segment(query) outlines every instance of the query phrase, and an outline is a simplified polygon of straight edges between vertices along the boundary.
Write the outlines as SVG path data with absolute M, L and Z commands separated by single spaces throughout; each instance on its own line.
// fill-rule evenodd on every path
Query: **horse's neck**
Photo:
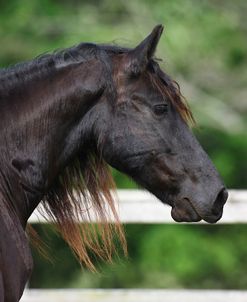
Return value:
M 13 220 L 24 228 L 25 228 L 26 222 L 25 217 L 28 210 L 27 207 L 28 206 L 27 201 L 27 197 L 21 185 L 20 179 L 17 174 L 17 173 L 11 165 L 12 164 L 2 162 L 0 170 L 0 198 L 1 198 L 0 202 L 1 210 Z
M 62 72 L 54 72 L 50 80 L 46 77 L 46 72 L 38 79 L 38 74 L 33 74 L 33 79 L 29 81 L 27 76 L 23 81 L 23 89 L 19 83 L 13 91 L 11 87 L 7 97 L 4 99 L 5 105 L 1 108 L 2 118 L 0 122 L 1 127 L 0 134 L 1 148 L 2 150 L 0 159 L 1 163 L 0 180 L 2 193 L 6 196 L 5 201 L 9 206 L 10 216 L 14 213 L 18 216 L 22 226 L 25 227 L 28 218 L 41 199 L 45 191 L 47 172 L 49 168 L 49 158 L 50 156 L 48 146 L 50 142 L 48 142 L 49 133 L 51 133 L 52 123 L 55 124 L 54 117 L 52 120 L 52 114 L 55 114 L 56 104 L 54 99 L 62 97 L 59 91 L 59 81 L 62 86 L 63 84 L 60 79 L 62 78 Z M 69 97 L 69 92 L 63 95 L 64 98 Z
M 28 218 L 49 188 L 52 182 L 57 176 L 59 172 L 76 153 L 83 139 L 84 132 L 81 126 L 83 117 L 87 112 L 94 102 L 95 98 L 99 97 L 100 93 L 104 84 L 104 79 L 102 76 L 102 64 L 96 61 L 92 61 L 91 64 L 79 64 L 75 66 L 64 67 L 49 74 L 51 76 L 44 77 L 34 81 L 31 85 L 23 85 L 28 88 L 20 94 L 20 99 L 18 99 L 18 91 L 14 94 L 15 100 L 10 100 L 13 105 L 18 104 L 18 110 L 14 111 L 15 115 L 11 116 L 11 105 L 9 111 L 5 116 L 5 122 L 9 118 L 11 126 L 0 138 L 7 141 L 6 150 L 6 157 L 5 161 L 8 162 L 7 172 L 3 170 L 3 174 L 13 174 L 13 181 L 8 178 L 10 185 L 7 189 L 17 210 L 18 216 L 21 215 L 20 220 L 25 224 Z M 16 194 L 21 197 L 17 199 Z

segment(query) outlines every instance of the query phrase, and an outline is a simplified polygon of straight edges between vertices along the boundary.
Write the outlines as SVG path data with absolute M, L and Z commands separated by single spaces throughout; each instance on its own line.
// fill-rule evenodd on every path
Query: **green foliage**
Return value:
M 229 289 L 233 288 L 246 289 L 247 281 L 247 246 L 245 241 L 247 229 L 247 225 L 221 225 L 217 226 L 203 225 L 126 225 L 126 231 L 129 249 L 129 259 L 116 258 L 114 264 L 107 265 L 98 260 L 97 265 L 100 273 L 93 274 L 85 270 L 80 270 L 68 249 L 61 239 L 54 236 L 48 227 L 39 227 L 50 234 L 52 249 L 57 252 L 52 255 L 53 264 L 48 266 L 42 258 L 35 254 L 35 269 L 30 283 L 31 287 L 65 287 L 140 288 L 222 288 Z
M 33 248 L 32 251 L 34 261 L 34 265 L 35 269 L 31 279 L 30 286 L 37 287 L 51 288 L 62 287 L 68 282 L 72 282 L 75 274 L 80 272 L 80 267 L 77 261 L 68 246 L 66 246 L 64 241 L 55 233 L 53 227 L 47 224 L 45 226 L 39 225 L 32 225 L 39 234 L 45 244 L 44 247 L 47 253 L 48 259 L 40 254 L 36 248 Z
M 120 188 L 125 188 L 132 189 L 137 188 L 137 186 L 134 182 L 133 180 L 132 180 L 127 176 L 121 173 L 115 169 L 112 169 L 112 174 L 116 183 L 117 187 Z
M 204 131 L 197 130 L 196 134 L 198 138 L 207 152 L 213 160 L 213 161 L 223 178 L 227 186 L 233 188 L 247 188 L 247 179 L 246 175 L 247 167 L 247 133 L 237 133 L 233 134 L 221 131 L 217 129 L 208 128 L 203 130 Z
M 30 59 L 42 53 L 84 42 L 115 43 L 129 46 L 133 46 L 148 34 L 154 25 L 161 23 L 165 25 L 165 34 L 160 41 L 157 56 L 164 59 L 163 67 L 179 82 L 182 91 L 188 100 L 198 123 L 196 134 L 222 175 L 228 187 L 243 188 L 247 185 L 246 171 L 247 139 L 246 135 L 247 91 L 247 41 L 246 37 L 247 19 L 247 1 L 243 0 L 232 1 L 162 0 L 137 0 L 133 1 L 91 0 L 12 0 L 6 1 L 0 0 L 0 39 L 1 43 L 0 66 L 4 67 L 19 61 Z M 34 287 L 64 287 L 68 286 L 93 287 L 147 287 L 236 288 L 247 289 L 247 260 L 246 226 L 240 225 L 219 226 L 151 225 L 131 225 L 126 227 L 129 246 L 130 258 L 126 261 L 117 259 L 114 265 L 108 266 L 99 262 L 102 274 L 92 274 L 86 271 L 82 274 L 78 265 L 61 239 L 55 236 L 50 228 L 39 226 L 40 233 L 47 232 L 50 237 L 50 247 L 54 264 L 46 263 L 34 251 L 35 269 L 30 285 Z M 119 188 L 136 187 L 134 183 L 117 171 L 112 170 Z
M 229 241 L 227 237 L 215 233 L 215 228 L 207 227 L 207 230 L 185 226 L 180 227 L 174 226 L 169 227 L 165 230 L 162 225 L 149 233 L 149 245 L 144 244 L 141 249 L 142 253 L 143 271 L 148 268 L 150 273 L 152 271 L 162 273 L 175 275 L 178 283 L 186 287 L 197 287 L 199 283 L 201 288 L 206 288 L 210 287 L 219 288 L 233 286 L 233 281 L 231 275 L 240 264 L 235 256 L 235 247 L 232 241 Z M 222 245 L 225 248 L 222 250 Z

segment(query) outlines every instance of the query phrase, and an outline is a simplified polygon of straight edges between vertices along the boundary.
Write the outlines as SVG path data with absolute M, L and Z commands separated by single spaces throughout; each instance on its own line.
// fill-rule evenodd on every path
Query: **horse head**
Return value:
M 148 37 L 135 48 L 112 57 L 114 69 L 114 82 L 116 91 L 114 100 L 109 100 L 98 108 L 101 112 L 101 118 L 97 120 L 97 135 L 104 138 L 103 155 L 110 165 L 132 177 L 136 182 L 159 198 L 163 202 L 169 204 L 172 208 L 172 217 L 177 221 L 198 221 L 202 219 L 211 223 L 215 222 L 221 218 L 224 205 L 228 194 L 216 169 L 188 126 L 188 122 L 193 119 L 192 115 L 181 94 L 178 86 L 166 73 L 162 71 L 154 57 L 155 50 L 163 30 L 163 26 L 157 26 Z

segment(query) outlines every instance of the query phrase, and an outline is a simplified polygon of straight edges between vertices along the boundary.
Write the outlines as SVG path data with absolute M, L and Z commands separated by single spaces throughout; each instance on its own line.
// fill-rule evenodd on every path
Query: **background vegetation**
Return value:
M 0 0 L 0 66 L 4 67 L 19 61 L 30 59 L 42 53 L 74 45 L 82 41 L 117 43 L 126 46 L 133 46 L 146 36 L 157 22 L 165 25 L 165 33 L 159 45 L 157 56 L 163 59 L 163 68 L 178 81 L 184 94 L 188 100 L 197 121 L 196 135 L 215 163 L 229 188 L 247 188 L 247 136 L 246 132 L 247 92 L 247 1 L 214 0 L 201 1 L 191 0 L 136 0 L 132 1 L 94 0 Z M 98 264 L 102 271 L 101 275 L 82 271 L 62 241 L 53 232 L 51 227 L 36 226 L 42 234 L 48 234 L 52 254 L 54 259 L 52 265 L 43 260 L 34 252 L 36 266 L 30 285 L 36 287 L 162 287 L 223 288 L 247 288 L 247 262 L 246 225 L 201 226 L 197 225 L 127 225 L 126 230 L 129 246 L 129 259 L 118 258 L 113 265 Z M 126 177 L 113 170 L 117 185 L 122 188 L 136 186 Z

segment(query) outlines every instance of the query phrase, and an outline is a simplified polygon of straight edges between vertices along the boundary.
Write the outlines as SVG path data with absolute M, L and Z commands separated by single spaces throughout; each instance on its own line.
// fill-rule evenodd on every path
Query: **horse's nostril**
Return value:
M 224 187 L 218 194 L 216 199 L 213 205 L 212 212 L 214 215 L 218 215 L 221 211 L 222 212 L 224 204 L 226 203 L 228 197 L 228 193 L 226 189 Z

